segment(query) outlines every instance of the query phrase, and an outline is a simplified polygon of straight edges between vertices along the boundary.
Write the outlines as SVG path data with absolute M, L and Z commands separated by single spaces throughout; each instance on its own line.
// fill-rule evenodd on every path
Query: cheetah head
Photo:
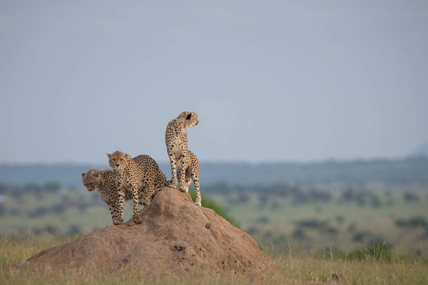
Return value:
M 114 170 L 120 170 L 124 168 L 132 158 L 127 154 L 120 151 L 117 151 L 112 154 L 107 154 L 107 155 L 109 158 L 109 164 L 113 169 Z
M 83 183 L 85 187 L 86 187 L 88 191 L 92 191 L 96 188 L 95 187 L 94 185 L 98 183 L 101 178 L 98 171 L 94 169 L 90 169 L 87 173 L 82 172 L 81 174 L 83 179 Z
M 199 122 L 196 113 L 192 112 L 185 111 L 180 114 L 179 117 L 184 123 L 187 129 L 188 128 L 193 126 L 197 126 Z

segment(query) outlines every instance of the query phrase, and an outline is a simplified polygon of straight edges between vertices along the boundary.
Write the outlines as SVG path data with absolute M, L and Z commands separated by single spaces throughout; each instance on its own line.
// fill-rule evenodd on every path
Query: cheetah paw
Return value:
M 120 220 L 117 220 L 113 221 L 114 226 L 115 225 L 119 225 L 122 224 L 122 221 Z
M 167 187 L 172 188 L 176 188 L 177 186 L 177 181 L 168 181 L 167 183 Z
M 133 220 L 136 224 L 140 224 L 142 223 L 142 219 L 139 214 L 134 214 L 133 216 Z

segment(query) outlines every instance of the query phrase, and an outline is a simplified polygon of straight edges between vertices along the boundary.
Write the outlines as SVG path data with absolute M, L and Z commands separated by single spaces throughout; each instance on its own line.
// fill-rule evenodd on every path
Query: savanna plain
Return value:
M 203 195 L 203 206 L 211 208 L 230 222 L 247 232 L 256 240 L 261 250 L 273 259 L 277 267 L 290 284 L 303 284 L 323 282 L 340 282 L 347 284 L 428 284 L 428 183 L 425 176 L 408 181 L 382 179 L 361 181 L 302 181 L 298 183 L 279 183 L 268 185 L 229 183 L 212 183 L 201 188 Z M 83 187 L 63 187 L 60 182 L 27 185 L 0 184 L 0 284 L 50 284 L 55 283 L 78 284 L 178 284 L 280 284 L 284 282 L 272 276 L 262 280 L 252 280 L 242 276 L 228 277 L 211 272 L 191 272 L 179 279 L 166 275 L 147 278 L 142 268 L 135 268 L 110 272 L 105 267 L 94 270 L 78 270 L 65 268 L 59 272 L 26 272 L 11 270 L 10 265 L 21 263 L 45 249 L 66 243 L 96 229 L 112 225 L 108 208 L 99 198 L 97 192 L 89 192 Z M 132 206 L 128 202 L 125 206 L 125 220 L 130 219 Z

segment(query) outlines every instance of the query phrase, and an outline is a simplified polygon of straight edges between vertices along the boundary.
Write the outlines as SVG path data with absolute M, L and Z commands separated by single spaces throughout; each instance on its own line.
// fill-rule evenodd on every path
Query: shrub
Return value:
M 362 249 L 357 249 L 349 254 L 348 257 L 356 259 L 372 259 L 383 260 L 388 261 L 388 262 L 392 260 L 390 249 L 388 246 L 386 246 L 384 242 L 377 242 L 379 243 L 374 243 L 373 245 L 366 247 Z
M 233 218 L 226 213 L 215 201 L 207 199 L 202 195 L 201 194 L 202 203 L 202 207 L 204 207 L 209 208 L 213 210 L 219 215 L 228 221 L 232 224 L 237 227 L 239 227 L 239 223 Z M 196 192 L 194 191 L 190 191 L 189 193 L 193 201 L 195 201 L 196 197 Z
M 323 228 L 323 227 L 327 226 L 328 222 L 326 221 L 322 221 L 315 219 L 307 219 L 305 220 L 301 220 L 296 222 L 296 226 L 300 227 L 313 228 Z
M 292 235 L 295 239 L 297 239 L 301 240 L 305 238 L 305 234 L 303 230 L 303 229 L 298 228 L 298 229 L 295 230 Z

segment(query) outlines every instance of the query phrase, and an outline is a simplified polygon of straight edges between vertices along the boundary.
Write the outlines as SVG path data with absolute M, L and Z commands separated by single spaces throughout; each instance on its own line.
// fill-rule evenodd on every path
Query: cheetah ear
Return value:
M 97 172 L 94 172 L 94 175 L 93 173 L 94 177 L 99 177 L 99 172 L 95 171 Z
M 83 178 L 86 173 L 82 172 L 81 175 Z
M 132 160 L 131 156 L 128 154 L 127 153 L 125 157 L 127 158 L 125 159 Z
M 107 153 L 107 155 L 110 159 L 111 154 Z
M 186 120 L 190 120 L 192 115 L 193 114 L 189 113 L 186 118 Z

